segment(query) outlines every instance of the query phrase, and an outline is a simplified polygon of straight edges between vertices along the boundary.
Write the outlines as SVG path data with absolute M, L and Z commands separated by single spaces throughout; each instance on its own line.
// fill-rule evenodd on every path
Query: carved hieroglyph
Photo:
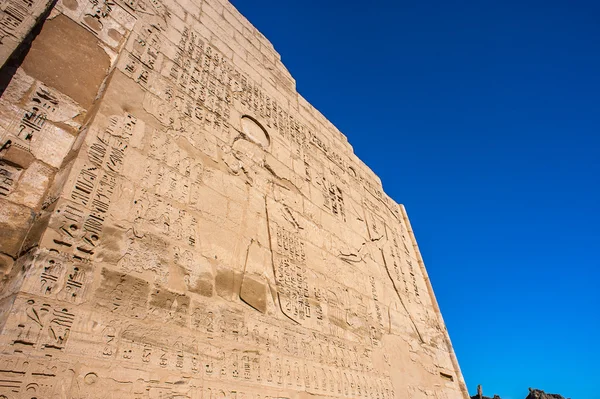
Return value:
M 1 54 L 12 54 L 0 103 L 0 308 L 0 398 L 170 398 L 243 399 L 333 397 L 376 399 L 409 398 L 467 398 L 465 386 L 404 209 L 383 192 L 378 178 L 355 156 L 345 137 L 295 91 L 295 83 L 270 43 L 225 0 L 60 0 L 55 3 L 9 0 L 0 9 Z M 20 40 L 32 40 L 27 51 L 14 51 Z

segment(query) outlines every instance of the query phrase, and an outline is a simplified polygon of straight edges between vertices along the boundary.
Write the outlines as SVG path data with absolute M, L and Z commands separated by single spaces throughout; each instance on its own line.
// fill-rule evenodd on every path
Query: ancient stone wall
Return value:
M 466 389 L 404 209 L 383 192 L 380 180 L 354 154 L 345 137 L 295 91 L 295 83 L 270 43 L 226 0 L 61 0 L 57 1 L 7 0 L 0 8 L 2 87 L 0 102 L 0 300 L 0 398 L 217 398 L 242 399 L 328 397 L 381 399 L 404 398 L 467 398 Z

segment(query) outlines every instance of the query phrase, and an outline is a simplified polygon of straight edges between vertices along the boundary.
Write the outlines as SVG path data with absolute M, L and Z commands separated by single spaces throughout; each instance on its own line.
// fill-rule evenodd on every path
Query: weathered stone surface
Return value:
M 0 252 L 7 254 L 14 257 L 18 255 L 22 244 L 33 221 L 33 214 L 29 208 L 19 205 L 4 201 L 0 207 Z
M 379 399 L 404 398 L 468 398 L 467 392 L 404 208 L 386 195 L 377 176 L 355 156 L 345 137 L 295 91 L 295 83 L 270 43 L 226 0 L 168 0 L 102 1 L 59 0 L 0 99 L 0 272 L 4 273 L 0 295 L 0 397 L 135 398 L 263 398 L 345 397 Z
M 10 271 L 11 268 L 14 262 L 12 258 L 8 255 L 0 254 L 0 278 L 1 278 Z
M 34 209 L 39 208 L 44 195 L 49 184 L 50 179 L 53 173 L 52 169 L 40 162 L 34 162 L 24 171 L 23 175 L 18 179 L 18 183 L 8 197 L 12 202 L 19 203 Z
M 73 99 L 85 109 L 89 108 L 97 93 L 100 85 L 106 76 L 110 63 L 110 57 L 100 46 L 99 40 L 90 32 L 62 14 L 46 21 L 38 37 L 34 40 L 31 48 L 22 66 L 23 70 L 29 75 L 41 81 Z

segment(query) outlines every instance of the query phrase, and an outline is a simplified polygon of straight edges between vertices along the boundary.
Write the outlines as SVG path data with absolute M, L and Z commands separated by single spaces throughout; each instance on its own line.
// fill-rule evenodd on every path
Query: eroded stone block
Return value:
M 59 15 L 46 21 L 39 35 L 35 40 L 22 66 L 23 70 L 29 75 L 41 81 L 76 101 L 82 108 L 89 109 L 97 94 L 99 86 L 103 81 L 110 66 L 110 58 L 102 48 L 98 40 L 93 34 L 64 15 Z
M 18 255 L 26 236 L 33 221 L 34 215 L 33 211 L 29 208 L 25 206 L 15 204 L 5 199 L 0 199 L 0 251 L 13 257 Z

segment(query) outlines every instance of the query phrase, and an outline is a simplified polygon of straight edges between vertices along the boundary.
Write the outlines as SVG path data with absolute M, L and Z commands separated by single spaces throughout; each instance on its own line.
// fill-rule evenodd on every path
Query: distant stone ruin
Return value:
M 552 394 L 546 393 L 542 390 L 529 388 L 529 393 L 527 397 L 524 399 L 565 399 L 562 395 L 556 394 Z
M 556 394 L 548 394 L 541 390 L 529 388 L 529 393 L 525 399 L 566 399 L 562 395 Z M 471 396 L 471 399 L 501 399 L 499 395 L 495 395 L 491 398 L 483 395 L 482 386 L 478 384 L 478 391 L 476 395 Z
M 493 396 L 493 398 L 489 397 L 483 395 L 482 386 L 480 385 L 478 385 L 477 390 L 477 394 L 472 396 L 471 395 L 471 399 L 501 399 L 500 396 L 496 395 Z

